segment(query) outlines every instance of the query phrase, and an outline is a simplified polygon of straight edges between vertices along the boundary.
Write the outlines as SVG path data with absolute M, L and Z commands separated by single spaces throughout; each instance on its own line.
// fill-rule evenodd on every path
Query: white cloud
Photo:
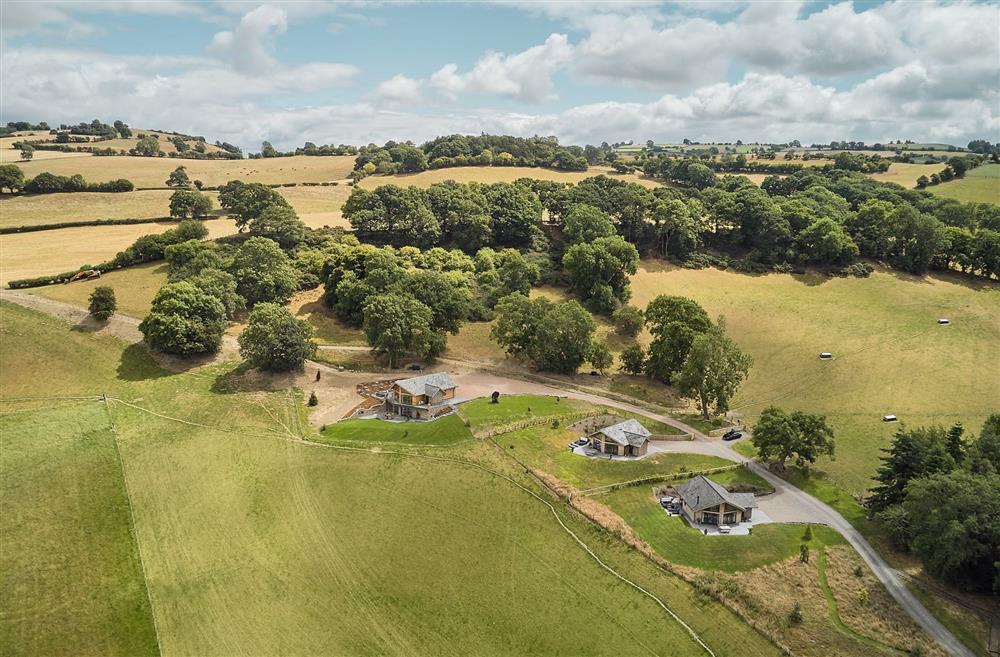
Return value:
M 388 102 L 401 103 L 405 102 L 410 103 L 420 101 L 422 94 L 423 81 L 413 79 L 403 75 L 399 74 L 389 79 L 384 81 L 377 86 L 376 93 L 377 97 Z
M 222 58 L 237 70 L 247 73 L 264 73 L 273 71 L 280 66 L 272 54 L 274 34 L 282 34 L 287 30 L 288 22 L 284 9 L 269 5 L 262 5 L 243 15 L 235 30 L 217 32 L 208 47 L 208 52 Z
M 572 55 L 572 48 L 569 44 L 567 36 L 562 34 L 551 34 L 543 44 L 509 56 L 498 52 L 490 52 L 480 59 L 468 73 L 459 73 L 456 64 L 447 64 L 432 75 L 429 84 L 436 90 L 452 98 L 465 93 L 483 93 L 508 97 L 530 102 L 538 102 L 554 99 L 552 75 L 569 61 Z

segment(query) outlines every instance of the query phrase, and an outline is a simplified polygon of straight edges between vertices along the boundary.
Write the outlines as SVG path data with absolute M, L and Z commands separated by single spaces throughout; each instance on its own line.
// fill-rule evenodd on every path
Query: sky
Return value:
M 264 139 L 283 150 L 311 142 L 359 144 L 428 139 L 451 132 L 557 136 L 561 143 L 717 141 L 826 143 L 832 140 L 885 141 L 899 139 L 963 144 L 976 137 L 1000 142 L 1000 3 L 917 1 L 867 2 L 697 2 L 501 0 L 475 3 L 365 2 L 130 0 L 29 2 L 5 0 L 0 4 L 0 121 L 47 121 L 51 124 L 120 119 L 139 129 L 166 129 L 227 141 L 256 152 Z

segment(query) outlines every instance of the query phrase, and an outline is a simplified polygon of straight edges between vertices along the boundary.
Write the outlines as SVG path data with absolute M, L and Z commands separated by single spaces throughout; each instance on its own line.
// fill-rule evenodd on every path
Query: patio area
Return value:
M 727 533 L 721 533 L 719 526 L 715 525 L 691 522 L 689 519 L 678 513 L 671 513 L 664 509 L 662 511 L 671 517 L 676 517 L 704 535 L 711 536 L 745 536 L 750 534 L 754 526 L 761 524 L 765 524 L 774 522 L 768 515 L 758 508 L 754 512 L 751 520 L 745 521 L 738 524 L 730 526 L 730 531 Z

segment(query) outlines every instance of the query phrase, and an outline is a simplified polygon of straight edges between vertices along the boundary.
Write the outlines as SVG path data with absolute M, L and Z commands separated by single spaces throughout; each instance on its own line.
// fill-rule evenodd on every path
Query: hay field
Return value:
M 82 221 L 111 218 L 156 218 L 169 216 L 169 201 L 172 191 L 166 190 L 146 190 L 120 193 L 98 192 L 64 193 L 21 196 L 0 196 L 0 226 L 42 225 L 70 221 Z M 212 198 L 217 209 L 218 203 L 216 192 L 205 192 Z
M 302 400 L 281 389 L 291 381 L 238 377 L 229 363 L 174 374 L 157 368 L 142 348 L 77 331 L 48 317 L 4 303 L 0 323 L 6 337 L 0 348 L 6 367 L 4 395 L 46 394 L 92 387 L 170 417 L 179 417 L 204 426 L 181 424 L 117 402 L 111 404 L 132 500 L 133 516 L 162 655 L 310 654 L 442 655 L 456 653 L 483 655 L 615 655 L 649 653 L 693 657 L 704 653 L 658 605 L 601 569 L 559 526 L 548 507 L 504 480 L 459 464 L 367 452 L 352 453 L 289 441 L 304 426 Z M 563 520 L 604 559 L 659 596 L 700 633 L 719 656 L 772 656 L 778 650 L 730 613 L 588 524 L 560 510 Z M 529 487 L 534 484 L 483 444 L 441 451 L 444 456 L 472 458 L 492 468 L 507 469 Z M 5 649 L 15 654 L 37 654 L 30 625 L 23 616 L 10 616 Z M 51 654 L 78 652 L 78 639 L 53 637 Z M 55 385 L 32 376 L 41 361 L 54 363 Z M 46 602 L 30 592 L 10 601 L 21 610 Z M 4 505 L 25 503 L 19 490 L 5 490 Z M 580 610 L 601 608 L 603 622 L 595 624 Z M 87 591 L 97 605 L 106 602 L 106 589 Z M 36 425 L 14 421 L 14 429 L 31 434 Z M 136 654 L 138 650 L 108 650 L 99 654 Z M 70 609 L 84 593 L 66 597 Z M 72 527 L 54 538 L 68 541 Z M 81 456 L 99 448 L 83 444 Z
M 127 225 L 75 227 L 16 234 L 0 235 L 0 284 L 16 279 L 33 277 L 69 271 L 86 264 L 96 264 L 106 261 L 129 246 L 139 237 L 143 235 L 163 232 L 177 226 L 175 222 Z M 237 232 L 234 223 L 227 218 L 205 221 L 211 239 Z
M 286 199 L 306 225 L 312 228 L 321 228 L 325 226 L 350 228 L 349 222 L 343 218 L 341 209 L 353 189 L 344 184 L 334 186 L 303 186 L 279 188 L 277 191 Z
M 169 173 L 179 166 L 184 165 L 191 180 L 200 179 L 207 186 L 219 186 L 233 179 L 272 184 L 295 182 L 319 182 L 345 179 L 351 172 L 355 158 L 350 156 L 315 157 L 308 156 L 249 160 L 200 160 L 173 158 L 151 158 L 126 156 L 104 157 L 89 156 L 27 163 L 21 165 L 27 178 L 45 171 L 60 175 L 82 174 L 88 181 L 98 182 L 121 178 L 129 179 L 139 188 L 163 188 Z
M 917 277 L 880 270 L 867 279 L 779 275 L 751 276 L 712 269 L 695 271 L 675 268 L 656 261 L 643 261 L 632 282 L 633 304 L 643 307 L 659 293 L 689 296 L 702 304 L 713 318 L 725 314 L 730 335 L 755 358 L 751 373 L 731 406 L 750 422 L 769 404 L 827 414 L 837 435 L 837 460 L 822 459 L 819 464 L 845 491 L 859 492 L 868 486 L 881 452 L 898 426 L 880 422 L 881 415 L 893 413 L 909 426 L 960 421 L 975 432 L 989 414 L 998 410 L 1000 380 L 994 375 L 1000 359 L 1000 286 L 953 277 Z M 833 361 L 820 361 L 820 351 L 833 351 Z M 938 317 L 951 318 L 951 326 L 938 326 Z
M 55 159 L 87 157 L 91 154 L 74 152 L 72 153 L 58 151 L 34 150 L 32 161 L 39 160 L 49 161 Z M 19 149 L 4 148 L 0 150 L 0 163 L 22 163 L 21 152 Z
M 491 183 L 500 182 L 513 182 L 520 178 L 529 178 L 571 183 L 577 183 L 586 178 L 602 175 L 637 183 L 645 187 L 654 188 L 662 186 L 659 182 L 633 174 L 620 174 L 607 167 L 591 167 L 588 171 L 572 172 L 532 167 L 480 167 L 471 166 L 437 169 L 417 173 L 386 176 L 380 175 L 366 177 L 359 182 L 359 186 L 370 189 L 385 184 L 393 184 L 404 186 L 428 187 L 432 184 L 449 180 L 466 183 L 471 182 Z
M 984 202 L 1000 204 L 1000 164 L 987 164 L 968 171 L 963 178 L 954 180 L 927 188 L 931 192 L 938 196 L 956 199 L 965 202 Z
M 893 162 L 886 173 L 868 174 L 872 179 L 881 182 L 898 184 L 908 189 L 913 189 L 916 185 L 916 181 L 922 174 L 929 178 L 931 174 L 939 172 L 943 168 L 943 164 L 919 164 L 897 163 Z

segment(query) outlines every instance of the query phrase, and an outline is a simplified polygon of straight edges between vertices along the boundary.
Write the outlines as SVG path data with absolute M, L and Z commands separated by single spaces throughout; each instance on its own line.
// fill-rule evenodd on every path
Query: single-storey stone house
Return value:
M 719 484 L 699 474 L 677 488 L 678 497 L 680 498 L 682 511 L 690 522 L 711 525 L 734 525 L 750 520 L 753 509 L 757 506 L 754 493 L 731 493 Z
M 457 386 L 447 373 L 441 372 L 395 381 L 387 393 L 385 399 L 385 411 L 390 414 L 406 418 L 428 420 L 454 411 L 454 405 L 458 400 L 456 396 Z
M 642 456 L 646 454 L 651 433 L 635 419 L 628 419 L 596 431 L 586 436 L 591 447 L 600 452 L 612 455 L 635 456 Z

